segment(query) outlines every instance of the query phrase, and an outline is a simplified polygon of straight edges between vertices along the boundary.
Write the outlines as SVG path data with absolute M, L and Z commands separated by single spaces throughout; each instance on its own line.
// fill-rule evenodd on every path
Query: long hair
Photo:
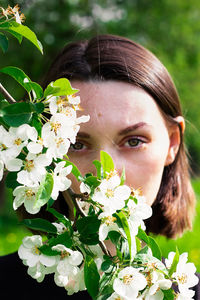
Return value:
M 170 123 L 175 123 L 174 118 L 183 114 L 182 113 L 178 93 L 172 80 L 168 72 L 161 62 L 149 51 L 140 45 L 126 38 L 112 35 L 100 35 L 89 40 L 70 43 L 63 49 L 53 62 L 47 75 L 44 81 L 44 87 L 52 81 L 62 77 L 68 78 L 69 80 L 92 81 L 96 80 L 103 81 L 112 80 L 125 82 L 141 88 L 153 97 L 159 108 L 165 120 Z M 155 200 L 152 206 L 153 214 L 151 218 L 146 222 L 147 232 L 152 232 L 158 234 L 162 234 L 168 237 L 173 237 L 181 233 L 186 229 L 191 229 L 192 217 L 194 213 L 195 201 L 195 197 L 191 185 L 189 175 L 189 167 L 183 140 L 183 133 L 178 123 L 181 140 L 179 150 L 173 163 L 167 166 L 165 166 L 159 191 Z

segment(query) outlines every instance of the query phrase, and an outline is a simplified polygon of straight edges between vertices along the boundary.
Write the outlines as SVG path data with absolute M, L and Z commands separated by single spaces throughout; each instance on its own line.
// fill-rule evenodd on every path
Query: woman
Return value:
M 153 211 L 153 215 L 146 223 L 147 231 L 171 237 L 181 234 L 185 230 L 191 228 L 193 213 L 194 215 L 195 197 L 191 187 L 188 169 L 188 164 L 183 142 L 183 137 L 185 125 L 177 92 L 170 76 L 165 68 L 155 56 L 143 47 L 125 38 L 111 35 L 100 35 L 88 41 L 76 42 L 66 46 L 54 61 L 45 80 L 45 86 L 52 81 L 62 77 L 68 78 L 74 87 L 80 89 L 81 105 L 85 114 L 90 114 L 90 119 L 89 123 L 82 124 L 75 144 L 71 145 L 68 155 L 71 161 L 75 163 L 83 174 L 87 172 L 96 172 L 92 166 L 92 161 L 99 158 L 99 150 L 104 150 L 112 156 L 118 173 L 125 167 L 126 173 L 126 184 L 141 189 Z M 33 290 L 32 285 L 32 278 L 27 285 L 31 290 L 31 296 L 47 292 L 54 300 L 54 296 L 64 296 L 58 287 L 53 287 L 46 281 Z M 64 197 L 66 202 L 61 199 L 55 203 L 60 206 L 60 210 L 67 210 L 69 217 L 73 208 L 65 192 Z M 75 180 L 71 178 L 73 182 L 72 188 L 78 192 L 78 186 Z M 196 287 L 196 299 L 198 299 L 198 287 Z M 79 294 L 87 298 L 86 294 Z

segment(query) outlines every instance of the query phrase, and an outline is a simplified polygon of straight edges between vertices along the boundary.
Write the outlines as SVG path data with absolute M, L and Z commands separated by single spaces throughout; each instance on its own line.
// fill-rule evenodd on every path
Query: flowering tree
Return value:
M 37 214 L 43 205 L 57 220 L 53 223 L 41 218 L 25 219 L 21 222 L 33 230 L 39 230 L 43 235 L 33 235 L 25 237 L 18 251 L 19 256 L 28 268 L 28 274 L 40 283 L 47 274 L 53 273 L 55 282 L 59 287 L 64 287 L 69 295 L 87 289 L 93 299 L 193 299 L 194 293 L 190 288 L 198 283 L 195 266 L 187 261 L 187 253 L 182 254 L 170 252 L 164 265 L 160 249 L 152 237 L 148 236 L 145 232 L 144 220 L 151 216 L 152 211 L 139 191 L 125 185 L 125 171 L 120 177 L 115 169 L 112 158 L 106 153 L 101 150 L 100 161 L 94 160 L 97 177 L 90 173 L 83 175 L 73 163 L 68 160 L 67 153 L 71 143 L 75 143 L 80 124 L 89 120 L 89 116 L 77 117 L 77 112 L 80 108 L 80 97 L 76 96 L 78 90 L 72 87 L 69 81 L 64 77 L 50 83 L 44 91 L 40 85 L 32 81 L 23 71 L 18 68 L 9 66 L 0 70 L 1 72 L 14 78 L 26 91 L 29 99 L 21 102 L 15 100 L 0 83 L 0 90 L 5 98 L 0 104 L 0 181 L 6 171 L 6 185 L 13 190 L 13 206 L 14 210 L 23 205 L 29 214 Z M 6 34 L 10 33 L 21 42 L 23 37 L 28 38 L 42 53 L 42 46 L 33 32 L 27 27 L 21 24 L 25 17 L 19 11 L 19 6 L 13 8 L 1 9 L 0 30 L 0 45 L 4 53 L 8 47 L 8 40 Z M 52 206 L 57 199 L 59 193 L 67 190 L 74 204 L 74 217 L 72 221 L 64 215 L 55 210 Z M 80 194 L 74 193 L 71 187 L 71 181 L 67 177 L 71 172 L 80 183 Z M 112 243 L 112 251 L 106 247 L 105 239 Z M 178 292 L 173 292 L 172 283 L 178 286 Z

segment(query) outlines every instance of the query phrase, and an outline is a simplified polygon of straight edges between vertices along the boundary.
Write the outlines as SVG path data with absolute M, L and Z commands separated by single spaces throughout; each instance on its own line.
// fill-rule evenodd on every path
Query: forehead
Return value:
M 91 118 L 89 122 L 83 126 L 92 126 L 97 123 L 97 121 L 101 119 L 109 125 L 109 123 L 117 127 L 122 126 L 120 127 L 130 126 L 130 124 L 140 122 L 145 122 L 156 127 L 161 125 L 165 125 L 165 122 L 159 109 L 155 101 L 150 95 L 140 88 L 124 82 L 111 81 L 101 82 L 83 82 L 75 81 L 71 83 L 74 88 L 78 88 L 81 99 L 81 106 L 84 111 L 80 114 L 89 114 Z

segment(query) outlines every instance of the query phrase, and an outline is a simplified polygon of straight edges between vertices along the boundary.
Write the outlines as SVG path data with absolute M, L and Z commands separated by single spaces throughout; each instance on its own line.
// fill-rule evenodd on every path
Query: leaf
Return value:
M 103 172 L 101 162 L 97 160 L 94 160 L 93 163 L 95 165 L 97 172 L 97 178 L 100 179 L 103 177 Z
M 108 270 L 112 264 L 112 261 L 109 259 L 105 260 L 101 265 L 101 270 L 104 272 Z
M 88 234 L 87 236 L 81 235 L 80 235 L 79 239 L 83 244 L 90 245 L 97 245 L 99 242 L 99 235 L 96 233 L 92 234 Z
M 14 79 L 29 93 L 33 90 L 37 99 L 39 99 L 43 97 L 43 91 L 42 87 L 38 84 L 34 82 L 32 82 L 30 78 L 19 68 L 11 66 L 10 66 L 0 69 L 0 73 L 1 72 L 10 76 Z
M 61 244 L 69 248 L 72 246 L 72 239 L 70 237 L 69 231 L 68 233 L 67 231 L 63 233 L 54 238 L 51 238 L 49 241 L 49 246 L 53 247 L 54 246 L 58 244 Z
M 42 253 L 45 255 L 49 256 L 53 256 L 60 255 L 60 253 L 58 251 L 54 250 L 51 249 L 51 246 L 49 246 L 45 244 L 44 245 L 39 248 L 39 249 L 41 252 Z
M 42 231 L 55 234 L 57 233 L 57 228 L 52 224 L 48 221 L 44 219 L 38 218 L 34 218 L 36 219 L 25 219 L 20 222 L 29 228 L 36 230 Z
M 117 245 L 119 241 L 120 237 L 121 239 L 121 234 L 119 232 L 115 231 L 110 231 L 108 234 L 108 236 L 111 241 L 114 245 Z
M 127 219 L 124 214 L 124 213 L 120 211 L 118 214 L 117 212 L 117 214 L 120 219 L 125 233 L 127 237 L 129 249 L 130 255 L 130 257 L 132 252 L 131 249 L 131 236 L 129 226 Z M 131 256 L 130 259 L 131 261 Z
M 71 230 L 71 224 L 69 220 L 62 214 L 57 211 L 53 208 L 48 208 L 47 211 L 54 215 L 57 219 L 58 221 L 62 223 Z
M 138 231 L 137 237 L 141 240 L 142 240 L 147 244 L 149 244 L 149 238 L 145 232 L 145 231 L 141 229 L 141 226 L 140 228 L 139 226 Z
M 12 188 L 14 190 L 18 185 L 19 187 L 19 183 L 17 181 L 17 176 L 18 172 L 8 172 L 7 177 L 6 175 L 5 183 L 7 188 Z
M 158 245 L 155 240 L 151 237 L 149 237 L 149 245 L 152 251 L 153 256 L 160 260 L 162 259 L 162 256 L 161 251 Z
M 53 178 L 52 174 L 48 173 L 47 173 L 44 178 L 41 182 L 37 193 L 36 195 L 36 199 L 34 205 L 34 207 L 38 208 L 42 206 L 47 203 L 51 196 L 52 191 L 53 187 Z
M 30 123 L 32 116 L 33 110 L 33 106 L 29 103 L 23 102 L 19 102 L 21 103 L 15 103 L 11 105 L 9 105 L 0 109 L 0 116 L 6 124 L 13 127 L 17 127 L 25 123 Z
M 107 173 L 111 173 L 109 172 L 114 170 L 114 163 L 110 155 L 103 151 L 100 151 L 100 158 L 103 169 L 103 173 L 105 178 L 106 177 Z
M 71 173 L 76 177 L 79 182 L 80 178 L 81 177 L 82 177 L 81 173 L 75 164 L 70 161 L 66 161 L 65 166 L 66 167 L 70 165 L 72 165 L 72 169 Z
M 3 53 L 7 52 L 8 48 L 8 39 L 5 34 L 1 33 L 0 34 L 0 46 L 3 52 Z
M 164 296 L 163 300 L 171 300 L 175 299 L 174 296 L 174 291 L 171 289 L 167 289 L 169 290 L 162 290 L 162 291 L 164 295 Z
M 9 32 L 14 34 L 15 33 L 19 34 L 24 37 L 26 38 L 37 47 L 40 52 L 43 53 L 43 49 L 42 45 L 38 39 L 37 38 L 34 32 L 26 26 L 25 26 L 14 21 L 8 21 L 10 22 L 6 22 L 2 24 L 1 25 L 1 29 L 9 31 Z
M 84 278 L 86 287 L 89 293 L 94 300 L 97 295 L 99 290 L 99 284 L 100 276 L 98 272 L 96 264 L 93 259 L 92 257 L 87 255 L 85 259 L 84 270 Z
M 174 272 L 175 272 L 177 265 L 179 261 L 179 252 L 177 247 L 176 246 L 176 251 L 173 261 L 169 270 L 169 276 L 171 277 Z
M 84 183 L 94 189 L 99 186 L 101 182 L 99 181 L 97 177 L 94 176 L 91 176 L 87 177 L 84 181 Z
M 53 96 L 58 96 L 71 95 L 77 93 L 79 90 L 72 88 L 70 83 L 68 79 L 64 78 L 60 78 L 55 81 L 52 81 L 47 87 L 44 92 L 44 96 L 45 98 L 50 95 Z
M 97 217 L 98 216 L 85 216 L 87 217 L 83 217 L 77 220 L 76 225 L 78 232 L 82 235 L 86 237 L 91 234 L 97 233 L 99 230 L 99 229 L 101 222 Z
M 120 181 L 120 185 L 123 185 L 124 184 L 126 179 L 125 172 L 125 168 L 123 168 L 123 169 Z
M 23 39 L 22 35 L 18 33 L 8 29 L 6 29 L 6 31 L 13 35 L 18 41 L 20 43 L 20 45 Z

